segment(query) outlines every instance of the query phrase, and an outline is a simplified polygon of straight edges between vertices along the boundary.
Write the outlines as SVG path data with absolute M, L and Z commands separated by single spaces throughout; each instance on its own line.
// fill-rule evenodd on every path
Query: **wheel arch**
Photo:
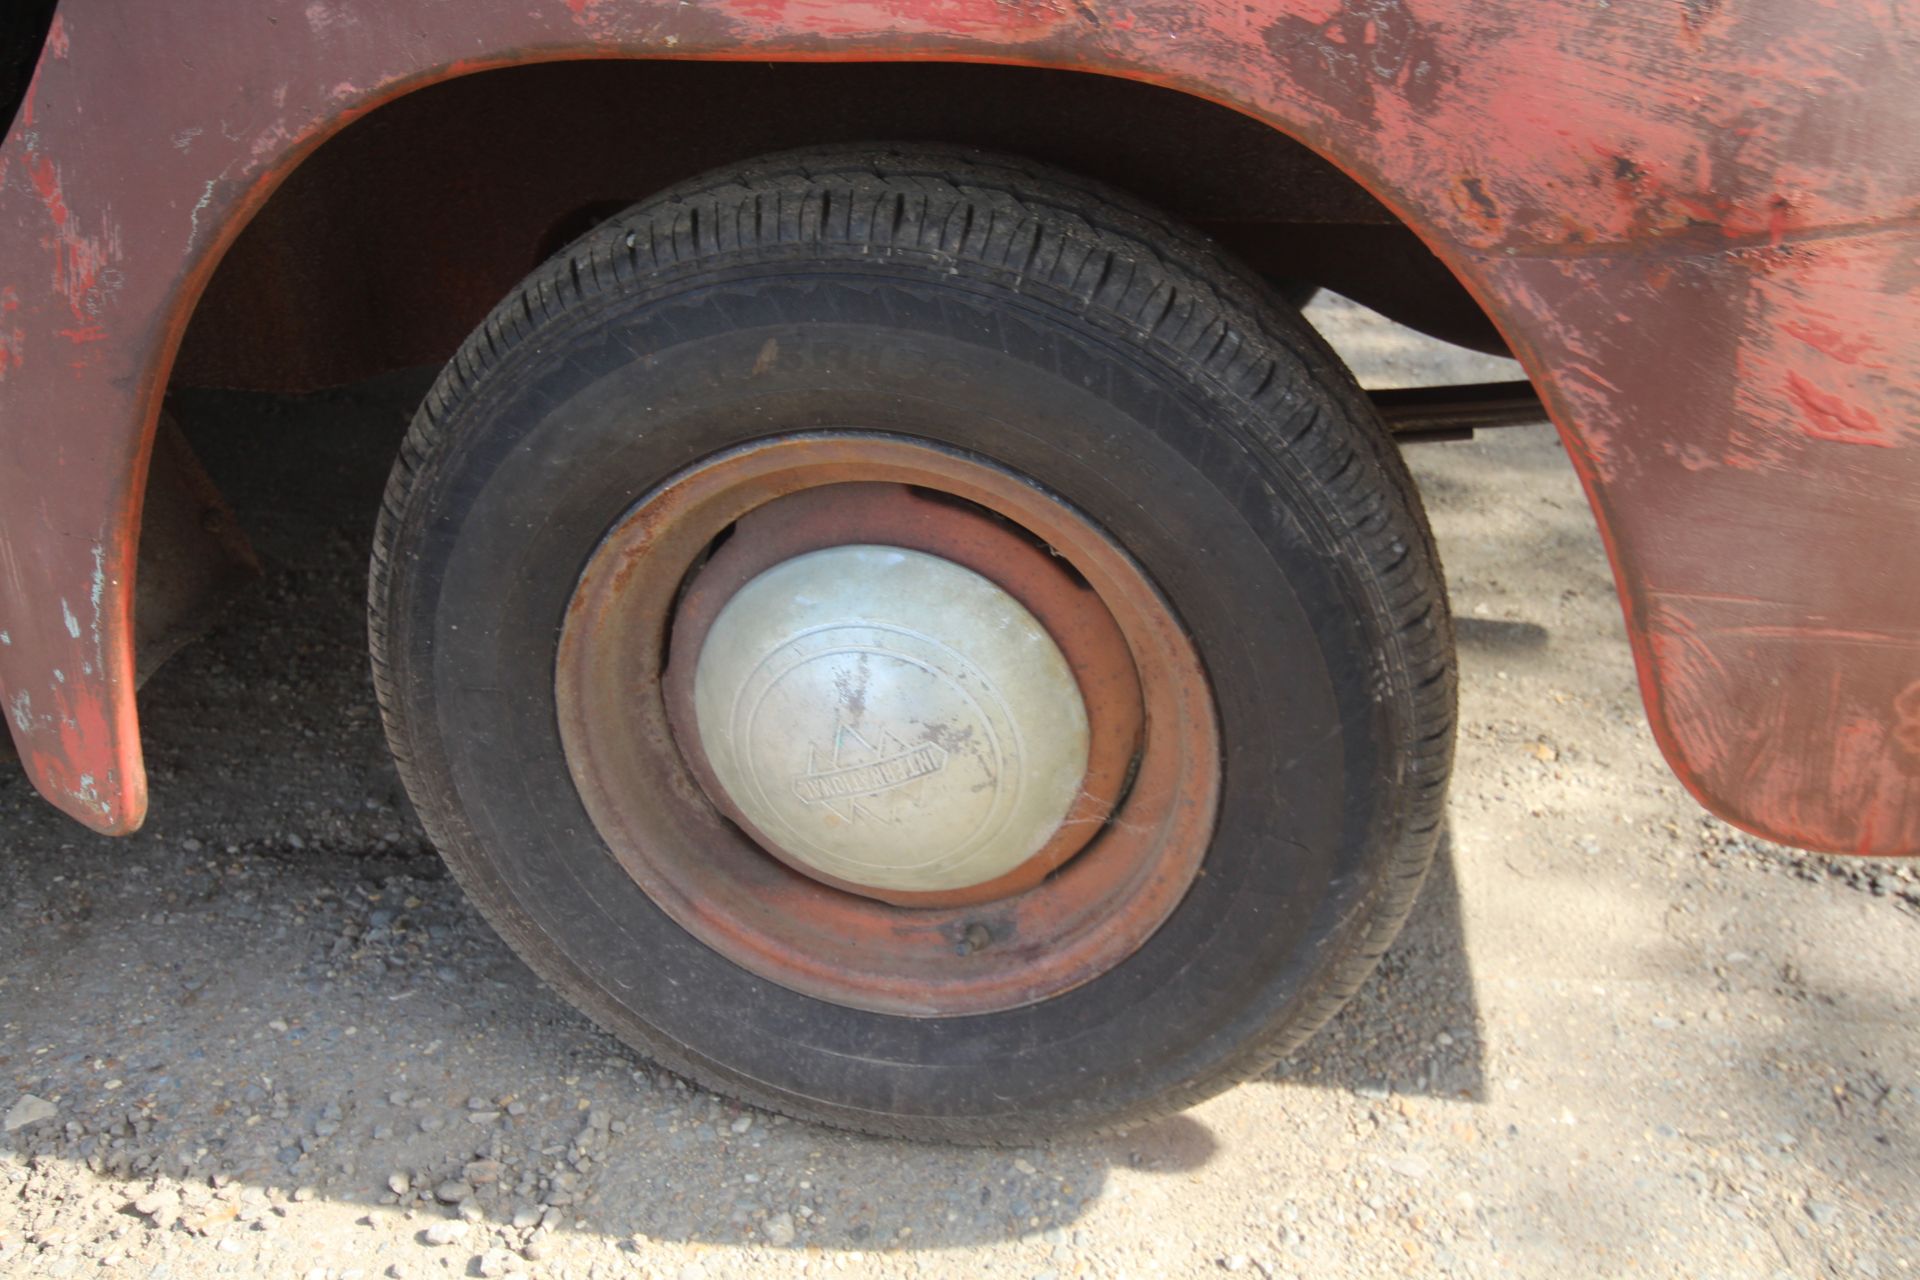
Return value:
M 937 142 L 1025 156 L 1110 184 L 1202 228 L 1271 274 L 1334 288 L 1437 335 L 1503 352 L 1490 320 L 1412 230 L 1338 167 L 1289 135 L 1235 109 L 1138 80 L 1054 67 L 947 61 L 748 62 L 636 58 L 535 60 L 431 81 L 377 106 L 337 130 L 299 162 L 238 231 L 197 301 L 169 376 L 176 385 L 288 391 L 337 385 L 401 367 L 439 364 L 521 278 L 590 225 L 686 178 L 762 154 L 850 142 Z M 628 121 L 669 118 L 675 127 L 631 138 Z M 716 104 L 673 115 L 684 103 Z
M 1337 166 L 1417 232 L 1496 321 L 1559 423 L 1610 546 L 1655 730 L 1680 775 L 1712 808 L 1782 840 L 1869 853 L 1920 848 L 1920 752 L 1907 746 L 1920 685 L 1920 618 L 1859 603 L 1857 583 L 1822 581 L 1826 563 L 1743 530 L 1731 584 L 1725 545 L 1691 536 L 1692 485 L 1707 484 L 1706 506 L 1769 508 L 1813 490 L 1837 501 L 1866 467 L 1890 497 L 1833 515 L 1817 536 L 1895 525 L 1920 474 L 1909 406 L 1920 377 L 1911 350 L 1866 368 L 1841 345 L 1786 337 L 1796 316 L 1862 333 L 1910 332 L 1920 304 L 1893 271 L 1916 240 L 1907 207 L 1920 182 L 1920 83 L 1888 5 L 1803 16 L 1783 0 L 1701 30 L 1679 9 L 1619 18 L 1565 2 L 1489 7 L 1464 0 L 1305 0 L 1108 7 L 917 0 L 851 9 L 733 3 L 615 5 L 601 0 L 443 15 L 355 0 L 271 9 L 224 0 L 129 12 L 104 0 L 63 2 L 3 156 L 16 175 L 0 191 L 0 262 L 52 263 L 51 288 L 26 267 L 8 288 L 4 404 L 21 426 L 0 442 L 1 672 L 13 732 L 38 787 L 64 809 L 102 832 L 135 830 L 147 801 L 133 699 L 131 591 L 146 468 L 161 399 L 190 316 L 220 261 L 274 190 L 339 129 L 429 84 L 525 63 L 614 58 L 985 63 L 1057 68 L 1134 79 L 1209 100 L 1284 132 Z M 1726 123 L 1685 107 L 1709 90 L 1724 100 L 1786 95 L 1803 107 L 1746 127 L 1739 167 L 1709 164 Z M 1882 49 L 1894 69 L 1869 111 L 1808 79 L 1826 57 Z M 1780 693 L 1781 677 L 1810 665 L 1844 680 L 1848 697 L 1804 706 Z M 1789 750 L 1729 719 L 1744 700 L 1783 710 L 1800 730 Z M 1756 666 L 1730 674 L 1721 648 L 1769 627 L 1785 633 Z M 1849 640 L 1804 625 L 1810 610 L 1878 638 L 1872 662 L 1847 664 Z M 1685 85 L 1662 79 L 1645 51 L 1685 41 L 1700 52 Z M 1720 586 L 1754 606 L 1737 618 L 1707 600 Z M 1649 309 L 1648 322 L 1624 331 L 1616 317 L 1628 299 Z M 1676 380 L 1705 368 L 1704 386 L 1675 397 Z

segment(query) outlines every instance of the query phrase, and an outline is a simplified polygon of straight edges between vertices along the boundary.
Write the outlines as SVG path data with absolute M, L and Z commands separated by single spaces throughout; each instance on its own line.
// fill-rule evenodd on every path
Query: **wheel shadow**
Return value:
M 1279 1064 L 1265 1077 L 1268 1082 L 1348 1089 L 1369 1098 L 1398 1093 L 1471 1101 L 1483 1100 L 1485 1087 L 1482 1023 L 1466 949 L 1461 904 L 1450 829 L 1443 829 L 1440 845 L 1412 913 L 1376 971 L 1346 1007 L 1295 1055 Z
M 205 460 L 259 545 L 268 574 L 207 636 L 158 673 L 141 695 L 155 801 L 147 830 L 122 842 L 88 836 L 44 805 L 17 771 L 0 778 L 0 990 L 7 994 L 0 1105 L 25 1092 L 57 1101 L 59 1120 L 0 1135 L 0 1151 L 60 1164 L 136 1198 L 155 1183 L 182 1189 L 181 1231 L 209 1204 L 271 1202 L 297 1215 L 309 1200 L 377 1215 L 416 1212 L 415 1233 L 467 1206 L 475 1239 L 517 1248 L 544 1236 L 876 1250 L 943 1247 L 1026 1238 L 1062 1242 L 1119 1169 L 1178 1176 L 1214 1160 L 1220 1140 L 1197 1115 L 1175 1116 L 1116 1138 L 1063 1141 L 1010 1152 L 860 1138 L 744 1109 L 639 1060 L 549 994 L 469 908 L 411 817 L 382 740 L 364 649 L 364 559 L 386 464 L 421 386 L 417 376 L 312 397 L 199 396 L 178 407 Z M 1405 932 L 1351 1006 L 1261 1086 L 1480 1096 L 1480 1034 L 1449 848 L 1444 847 Z M 291 433 L 325 437 L 298 467 L 274 443 Z M 98 1231 L 127 1229 L 130 1215 L 117 1209 Z
M 1532 622 L 1465 616 L 1453 618 L 1456 640 L 1460 648 L 1477 650 L 1492 658 L 1533 654 L 1548 648 L 1552 634 L 1547 628 Z

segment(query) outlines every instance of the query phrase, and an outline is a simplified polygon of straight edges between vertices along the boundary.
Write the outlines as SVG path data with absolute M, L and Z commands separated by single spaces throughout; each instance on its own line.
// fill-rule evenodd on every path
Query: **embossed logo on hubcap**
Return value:
M 807 770 L 792 780 L 793 793 L 806 804 L 823 804 L 850 821 L 857 816 L 875 817 L 871 810 L 857 803 L 860 797 L 876 795 L 936 774 L 946 766 L 948 754 L 938 743 L 926 742 L 911 747 L 889 731 L 883 734 L 877 747 L 853 728 L 842 725 L 833 735 L 831 747 L 825 751 L 809 745 Z
M 738 590 L 707 632 L 694 679 L 701 740 L 718 781 L 756 831 L 782 857 L 854 884 L 901 890 L 934 891 L 986 882 L 1020 864 L 1046 842 L 1075 801 L 1088 759 L 1086 710 L 1064 656 L 1036 620 L 1012 597 L 981 575 L 937 557 L 904 549 L 856 544 L 807 553 L 768 569 Z

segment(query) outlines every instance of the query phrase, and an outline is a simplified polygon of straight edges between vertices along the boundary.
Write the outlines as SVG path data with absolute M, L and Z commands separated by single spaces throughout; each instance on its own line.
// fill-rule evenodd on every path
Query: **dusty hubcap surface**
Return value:
M 1075 802 L 1088 768 L 1088 713 L 1069 664 L 1047 631 L 1016 599 L 981 575 L 936 555 L 892 546 L 848 545 L 803 554 L 762 573 L 735 593 L 709 629 L 694 672 L 694 698 L 702 747 L 729 799 L 788 857 L 833 878 L 874 889 L 937 892 L 983 884 L 1022 864 L 1051 839 Z

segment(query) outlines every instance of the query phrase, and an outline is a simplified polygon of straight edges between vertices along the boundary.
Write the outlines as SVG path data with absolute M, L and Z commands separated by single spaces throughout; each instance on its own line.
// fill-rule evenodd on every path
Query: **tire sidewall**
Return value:
M 1284 1050 L 1310 1030 L 1317 989 L 1361 941 L 1379 865 L 1403 808 L 1396 762 L 1405 728 L 1376 588 L 1334 502 L 1276 440 L 1283 426 L 1170 354 L 1095 327 L 1069 305 L 885 262 L 768 266 L 713 267 L 665 292 L 608 294 L 580 306 L 492 370 L 463 400 L 446 449 L 411 492 L 389 598 L 408 757 L 435 800 L 421 808 L 456 873 L 533 966 L 609 1026 L 666 1062 L 781 1108 L 870 1127 L 978 1133 L 1089 1124 Z M 1226 772 L 1214 842 L 1194 886 L 1167 922 L 1130 960 L 1073 992 L 1025 1008 L 967 1018 L 909 1019 L 864 1012 L 805 997 L 748 974 L 683 932 L 625 874 L 595 832 L 567 772 L 554 711 L 554 654 L 571 588 L 601 535 L 655 485 L 712 453 L 780 433 L 845 429 L 887 432 L 973 451 L 1033 479 L 1091 518 L 1138 559 L 1194 639 L 1215 690 Z

